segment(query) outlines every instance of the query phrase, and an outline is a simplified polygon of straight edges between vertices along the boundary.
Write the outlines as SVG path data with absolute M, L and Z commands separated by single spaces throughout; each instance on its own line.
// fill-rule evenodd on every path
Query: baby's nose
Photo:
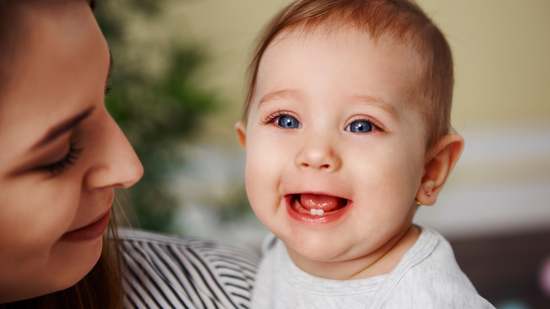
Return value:
M 333 172 L 339 170 L 342 164 L 341 159 L 333 148 L 327 145 L 312 142 L 307 145 L 302 150 L 296 157 L 296 163 L 299 168 L 303 169 L 308 168 L 328 171 L 329 172 Z

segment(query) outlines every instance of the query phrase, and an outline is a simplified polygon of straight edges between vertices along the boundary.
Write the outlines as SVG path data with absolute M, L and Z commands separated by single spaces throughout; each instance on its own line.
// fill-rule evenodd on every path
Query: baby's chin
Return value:
M 350 252 L 354 251 L 353 245 L 350 247 L 345 245 L 345 242 L 330 241 L 321 237 L 310 237 L 305 241 L 300 241 L 291 236 L 289 240 L 282 238 L 282 240 L 286 247 L 289 254 L 296 263 L 297 258 L 303 262 L 320 263 L 343 262 L 353 258 L 350 254 Z

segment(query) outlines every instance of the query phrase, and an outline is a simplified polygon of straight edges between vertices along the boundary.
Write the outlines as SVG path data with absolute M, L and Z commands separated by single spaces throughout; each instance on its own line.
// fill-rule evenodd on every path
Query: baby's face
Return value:
M 376 47 L 366 33 L 350 30 L 341 30 L 329 34 L 317 32 L 311 34 L 289 33 L 280 35 L 265 52 L 258 74 L 257 86 L 246 126 L 242 125 L 242 137 L 246 136 L 246 189 L 253 210 L 264 225 L 285 243 L 293 258 L 298 257 L 306 261 L 347 261 L 371 254 L 401 232 L 409 228 L 416 208 L 415 196 L 419 189 L 424 167 L 426 138 L 420 113 L 406 95 L 414 80 L 416 67 L 413 54 L 404 46 L 387 44 L 382 39 Z

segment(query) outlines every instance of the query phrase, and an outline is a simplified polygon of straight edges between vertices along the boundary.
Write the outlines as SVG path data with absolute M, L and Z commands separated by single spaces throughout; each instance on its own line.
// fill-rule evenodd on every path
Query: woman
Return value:
M 127 188 L 139 180 L 143 172 L 140 162 L 123 134 L 105 109 L 103 98 L 111 64 L 109 50 L 85 0 L 0 0 L 0 304 L 0 308 L 175 308 L 234 308 L 247 307 L 257 261 L 254 255 L 235 247 L 208 242 L 174 238 L 145 233 L 129 232 L 119 240 L 112 226 L 112 205 L 115 188 Z M 107 225 L 111 225 L 109 239 L 104 235 Z

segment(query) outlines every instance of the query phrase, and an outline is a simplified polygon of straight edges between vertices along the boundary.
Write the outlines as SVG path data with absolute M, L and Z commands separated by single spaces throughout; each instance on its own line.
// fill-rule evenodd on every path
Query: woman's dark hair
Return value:
M 113 210 L 107 233 L 104 235 L 102 252 L 98 262 L 90 272 L 75 285 L 67 289 L 31 299 L 24 300 L 0 305 L 0 309 L 25 308 L 52 308 L 115 309 L 123 308 L 122 272 L 123 262 L 115 222 L 115 211 Z M 17 57 L 24 48 L 24 42 L 27 32 L 26 26 L 23 20 L 25 15 L 23 11 L 25 6 L 30 6 L 36 4 L 49 4 L 50 0 L 0 0 L 0 104 L 2 104 L 2 92 L 9 84 L 17 69 Z M 93 11 L 96 1 L 92 0 L 88 2 Z M 83 0 L 58 0 L 62 1 L 85 1 Z
M 22 26 L 19 20 L 21 12 L 17 1 L 0 0 L 0 102 L 2 102 L 1 95 L 3 91 L 8 85 L 11 79 L 10 75 L 14 72 L 15 58 L 21 45 L 20 35 L 22 31 Z

